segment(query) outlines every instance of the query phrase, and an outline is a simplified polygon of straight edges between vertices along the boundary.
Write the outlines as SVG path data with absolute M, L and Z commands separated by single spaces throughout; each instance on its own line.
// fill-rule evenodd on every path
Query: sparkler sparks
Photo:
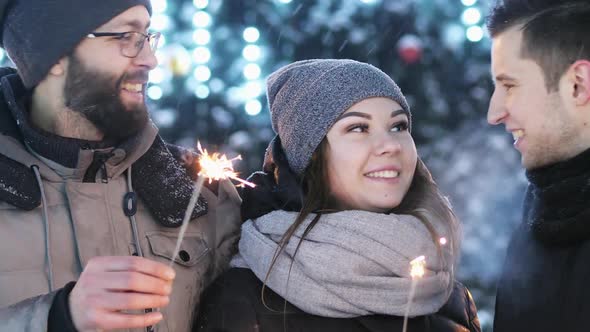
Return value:
M 425 272 L 425 266 L 426 262 L 425 260 L 425 256 L 419 256 L 410 262 L 411 269 L 410 270 L 410 274 L 413 280 L 414 279 L 419 278 L 424 276 Z
M 196 183 L 182 222 L 172 259 L 169 264 L 171 268 L 180 250 L 180 246 L 187 228 L 189 221 L 205 180 L 208 179 L 210 184 L 213 180 L 217 181 L 227 179 L 232 179 L 237 181 L 243 185 L 247 185 L 251 187 L 256 187 L 253 183 L 244 180 L 238 177 L 238 173 L 235 172 L 233 166 L 233 161 L 237 160 L 241 160 L 241 155 L 235 158 L 229 159 L 225 155 L 221 155 L 218 153 L 209 154 L 207 150 L 202 148 L 200 142 L 197 145 L 200 155 L 198 161 L 200 166 L 200 170 L 198 174 L 198 179 Z
M 417 282 L 417 280 L 423 277 L 425 273 L 426 260 L 425 256 L 422 255 L 410 261 L 410 275 L 412 279 L 406 310 L 404 317 L 402 332 L 407 332 L 407 323 L 410 309 L 413 299 Z
M 235 172 L 233 166 L 233 161 L 237 160 L 241 160 L 241 155 L 229 160 L 225 155 L 221 155 L 218 153 L 209 154 L 207 150 L 202 148 L 199 141 L 198 145 L 198 149 L 200 153 L 199 160 L 200 167 L 201 169 L 198 175 L 208 178 L 210 184 L 214 179 L 216 181 L 229 178 L 238 181 L 243 185 L 247 185 L 251 187 L 256 187 L 253 183 L 244 180 L 238 177 L 238 173 Z

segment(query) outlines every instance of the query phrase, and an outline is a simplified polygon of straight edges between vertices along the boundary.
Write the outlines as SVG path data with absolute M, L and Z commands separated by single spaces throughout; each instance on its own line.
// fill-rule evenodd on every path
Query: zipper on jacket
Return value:
M 106 166 L 106 165 L 103 161 L 101 168 L 101 175 L 102 183 L 108 183 L 108 176 Z
M 88 167 L 83 179 L 83 182 L 96 182 L 96 176 L 99 170 L 101 170 L 102 182 L 104 183 L 108 183 L 108 175 L 106 170 L 106 166 L 105 164 L 107 160 L 113 156 L 113 152 L 102 152 L 96 151 L 93 156 L 93 160 L 89 167 Z

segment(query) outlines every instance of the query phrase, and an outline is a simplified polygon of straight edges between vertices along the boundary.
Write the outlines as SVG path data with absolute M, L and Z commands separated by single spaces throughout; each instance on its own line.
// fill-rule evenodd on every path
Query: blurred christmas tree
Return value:
M 242 1 L 200 0 L 154 0 L 153 28 L 164 32 L 165 42 L 159 52 L 161 67 L 153 76 L 150 97 L 155 100 L 155 118 L 166 137 L 184 144 L 193 144 L 195 136 L 208 145 L 226 145 L 245 154 L 247 160 L 243 168 L 247 172 L 260 166 L 260 145 L 273 135 L 268 130 L 268 116 L 264 91 L 264 78 L 278 67 L 295 60 L 314 58 L 349 58 L 374 64 L 392 76 L 407 94 L 416 124 L 413 134 L 417 144 L 423 145 L 460 127 L 464 121 L 483 116 L 491 89 L 489 77 L 489 40 L 484 36 L 482 13 L 486 4 L 470 0 L 457 1 L 429 0 L 303 0 L 246 0 Z

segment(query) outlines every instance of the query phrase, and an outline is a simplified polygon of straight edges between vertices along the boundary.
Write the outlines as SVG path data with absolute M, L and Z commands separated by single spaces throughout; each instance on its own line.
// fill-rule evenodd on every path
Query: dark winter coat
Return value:
M 232 268 L 215 281 L 203 294 L 201 310 L 196 321 L 194 332 L 276 332 L 285 331 L 290 332 L 381 332 L 402 331 L 404 317 L 378 315 L 349 318 L 331 318 L 312 315 L 305 313 L 293 306 L 267 287 L 264 291 L 264 299 L 268 309 L 263 302 L 261 296 L 263 284 L 250 269 Z M 408 331 L 413 332 L 473 332 L 480 331 L 479 323 L 473 301 L 468 291 L 463 285 L 456 283 L 449 301 L 435 314 L 409 319 Z
M 494 332 L 520 331 L 551 332 L 560 331 L 577 332 L 590 331 L 587 321 L 590 316 L 590 288 L 587 283 L 590 278 L 590 149 L 570 160 L 532 171 L 526 173 L 530 182 L 525 198 L 523 223 L 516 230 L 509 246 L 502 274 L 498 284 L 494 326 Z

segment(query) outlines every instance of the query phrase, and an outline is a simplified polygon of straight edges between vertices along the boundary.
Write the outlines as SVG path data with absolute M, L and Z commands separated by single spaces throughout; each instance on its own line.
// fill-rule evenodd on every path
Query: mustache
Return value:
M 149 78 L 149 71 L 147 70 L 136 70 L 138 71 L 124 73 L 117 81 L 116 87 L 120 87 L 123 81 L 129 81 L 127 80 L 136 81 L 143 81 L 147 82 Z

